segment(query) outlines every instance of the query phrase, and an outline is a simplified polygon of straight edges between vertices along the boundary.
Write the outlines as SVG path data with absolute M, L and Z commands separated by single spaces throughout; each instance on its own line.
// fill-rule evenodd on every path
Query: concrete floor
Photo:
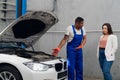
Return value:
M 90 78 L 84 78 L 84 80 L 102 80 L 102 79 Z M 65 80 L 67 80 L 66 78 Z
M 103 79 L 99 79 L 91 78 L 84 78 L 84 80 L 101 80 Z

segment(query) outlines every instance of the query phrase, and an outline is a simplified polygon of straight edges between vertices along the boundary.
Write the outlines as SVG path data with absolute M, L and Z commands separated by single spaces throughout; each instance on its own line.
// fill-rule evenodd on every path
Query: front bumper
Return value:
M 67 70 L 62 71 L 58 72 L 56 72 L 54 68 L 52 68 L 47 71 L 38 72 L 40 71 L 35 72 L 37 71 L 33 71 L 28 75 L 25 76 L 24 74 L 25 77 L 24 78 L 23 80 L 65 80 L 67 77 Z
M 22 72 L 23 80 L 66 80 L 67 78 L 67 69 L 66 64 L 68 63 L 64 62 L 60 62 L 60 61 L 56 63 L 55 62 L 55 66 L 50 68 L 46 71 L 34 71 L 26 67 L 26 69 L 24 67 L 24 71 L 25 70 L 27 70 Z

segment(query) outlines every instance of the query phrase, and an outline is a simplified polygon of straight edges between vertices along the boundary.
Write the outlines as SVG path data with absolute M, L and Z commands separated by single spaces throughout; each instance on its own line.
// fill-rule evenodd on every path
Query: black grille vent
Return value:
M 67 68 L 67 62 L 65 60 L 64 65 L 64 70 L 68 69 Z
M 61 71 L 63 66 L 62 67 L 62 63 L 56 63 L 55 65 L 55 69 L 57 72 Z
M 63 78 L 67 76 L 67 71 L 59 73 L 58 74 L 58 79 Z

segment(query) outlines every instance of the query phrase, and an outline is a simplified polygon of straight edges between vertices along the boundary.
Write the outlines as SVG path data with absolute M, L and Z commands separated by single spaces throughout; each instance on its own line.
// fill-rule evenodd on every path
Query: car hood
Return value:
M 33 11 L 35 12 L 30 12 L 26 14 L 25 15 L 20 17 L 16 20 L 14 21 L 5 28 L 0 34 L 0 41 L 11 41 L 20 42 L 24 42 L 26 45 L 28 47 L 34 44 L 44 33 L 56 23 L 58 22 L 58 18 L 51 12 L 43 11 Z

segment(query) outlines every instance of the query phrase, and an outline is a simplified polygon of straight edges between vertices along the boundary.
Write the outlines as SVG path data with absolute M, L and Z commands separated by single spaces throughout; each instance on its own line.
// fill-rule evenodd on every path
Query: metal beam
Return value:
M 16 18 L 17 18 L 25 14 L 26 13 L 27 1 L 28 0 L 16 0 Z
M 16 18 L 20 17 L 22 14 L 22 0 L 16 0 Z
M 22 0 L 22 14 L 23 16 L 26 12 L 27 8 L 27 0 Z

